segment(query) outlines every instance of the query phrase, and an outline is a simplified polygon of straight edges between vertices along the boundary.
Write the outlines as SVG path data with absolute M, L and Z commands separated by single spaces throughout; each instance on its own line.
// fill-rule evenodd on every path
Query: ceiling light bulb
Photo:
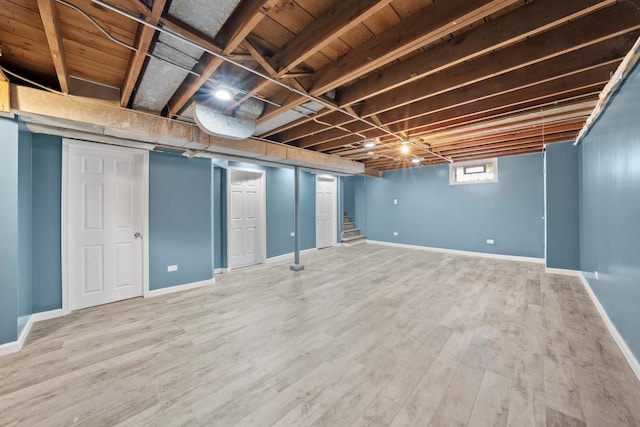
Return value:
M 376 145 L 374 141 L 367 141 L 364 143 L 364 147 L 367 148 L 372 148 L 376 146 L 374 145 Z
M 402 145 L 400 148 L 401 153 L 405 154 L 409 153 L 410 149 L 411 148 L 407 145 Z
M 223 88 L 218 88 L 214 93 L 214 95 L 217 99 L 225 101 L 231 100 L 233 96 L 231 92 L 227 89 Z
M 419 164 L 421 161 L 421 159 L 417 158 L 413 158 L 412 161 L 412 163 L 417 164 Z

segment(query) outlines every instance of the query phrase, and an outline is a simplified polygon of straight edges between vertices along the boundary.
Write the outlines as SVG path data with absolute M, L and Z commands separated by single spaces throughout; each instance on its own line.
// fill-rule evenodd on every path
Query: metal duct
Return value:
M 195 101 L 192 105 L 192 111 L 193 117 L 197 125 L 206 133 L 211 135 L 240 140 L 245 139 L 253 135 L 256 126 L 256 122 L 255 118 L 241 117 L 234 117 L 226 115 L 218 111 L 209 108 Z
M 133 101 L 133 108 L 159 114 L 189 73 L 183 69 L 149 57 L 147 66 L 141 79 Z M 217 0 L 213 2 L 206 0 L 173 0 L 169 8 L 168 14 L 213 38 L 231 14 L 240 0 Z M 167 59 L 188 69 L 192 69 L 205 51 L 195 47 L 165 34 L 160 34 L 152 52 L 156 56 Z

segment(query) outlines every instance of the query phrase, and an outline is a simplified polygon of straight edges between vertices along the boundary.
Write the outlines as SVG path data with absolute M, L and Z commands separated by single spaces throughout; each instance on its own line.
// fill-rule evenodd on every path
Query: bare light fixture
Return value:
M 401 153 L 406 154 L 408 154 L 410 152 L 410 148 L 408 144 L 405 144 L 400 147 L 400 149 Z
M 422 159 L 420 158 L 414 158 L 411 160 L 413 164 L 417 164 L 416 165 L 421 163 Z
M 222 87 L 215 90 L 214 95 L 217 99 L 224 101 L 228 101 L 232 99 L 233 95 L 230 90 L 227 89 Z
M 373 148 L 377 145 L 376 144 L 375 142 L 370 140 L 365 142 L 364 145 L 365 148 Z

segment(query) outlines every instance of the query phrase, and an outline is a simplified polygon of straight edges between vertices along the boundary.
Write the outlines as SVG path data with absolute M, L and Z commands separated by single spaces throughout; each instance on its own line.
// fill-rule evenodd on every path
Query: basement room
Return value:
M 640 0 L 0 0 L 0 337 L 0 426 L 422 426 L 640 426 Z

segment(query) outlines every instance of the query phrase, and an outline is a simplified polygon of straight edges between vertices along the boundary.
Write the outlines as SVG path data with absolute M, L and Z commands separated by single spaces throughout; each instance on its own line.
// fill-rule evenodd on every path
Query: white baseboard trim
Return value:
M 36 313 L 32 314 L 32 318 L 34 322 L 38 322 L 46 320 L 54 319 L 55 318 L 62 317 L 63 313 L 62 309 L 55 309 L 57 310 L 53 310 Z
M 20 335 L 16 341 L 14 341 L 0 345 L 0 356 L 1 356 L 17 352 L 21 350 L 33 324 L 33 316 L 30 316 L 23 328 Z
M 63 313 L 61 309 L 60 309 L 37 313 L 30 315 L 22 330 L 18 340 L 0 345 L 0 356 L 17 352 L 21 350 L 27 338 L 34 323 L 45 320 L 61 317 Z
M 582 274 L 579 270 L 563 269 L 555 268 L 550 268 L 546 267 L 545 269 L 545 273 L 552 274 L 563 275 L 579 277 L 583 275 Z
M 229 269 L 227 268 L 218 268 L 214 269 L 214 275 L 217 274 L 224 274 L 229 273 Z
M 593 303 L 608 329 L 614 340 L 620 349 L 638 379 L 640 380 L 640 364 L 615 326 L 609 317 L 603 306 L 602 306 L 582 272 L 579 272 L 579 277 L 582 283 L 590 297 Z
M 290 252 L 290 253 L 285 254 L 269 258 L 268 257 L 265 261 L 268 263 L 280 261 L 288 259 L 294 256 L 294 252 Z M 300 253 L 301 255 L 317 251 L 319 249 L 315 248 L 308 248 L 310 249 L 301 250 Z
M 184 291 L 198 288 L 206 286 L 210 286 L 215 284 L 215 278 L 210 279 L 191 283 L 173 286 L 155 290 L 151 290 L 145 297 L 153 297 Z
M 494 259 L 536 263 L 545 263 L 545 259 L 541 258 L 518 256 L 506 255 L 487 253 L 465 251 L 432 247 L 413 245 L 388 242 L 371 240 L 366 239 L 366 242 L 371 244 L 382 245 L 411 249 L 446 253 L 459 255 L 481 257 Z

